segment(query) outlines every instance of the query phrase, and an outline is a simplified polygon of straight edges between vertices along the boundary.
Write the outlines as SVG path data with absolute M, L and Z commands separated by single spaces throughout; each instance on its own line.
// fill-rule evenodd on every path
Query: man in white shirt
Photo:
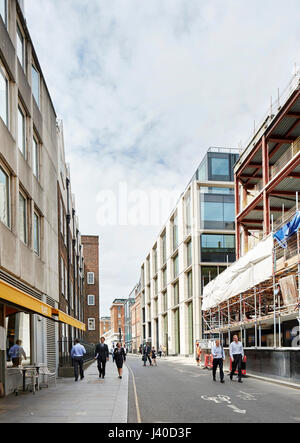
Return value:
M 230 346 L 230 356 L 232 363 L 232 370 L 230 375 L 230 379 L 232 380 L 236 370 L 238 367 L 238 379 L 239 383 L 242 383 L 242 363 L 244 356 L 244 351 L 242 343 L 238 340 L 238 336 L 236 334 L 233 338 L 233 341 Z
M 223 363 L 225 359 L 225 355 L 223 347 L 220 344 L 220 340 L 216 340 L 216 342 L 215 347 L 214 345 L 212 349 L 213 361 L 213 381 L 216 381 L 216 374 L 218 366 L 219 366 L 220 370 L 220 379 L 221 383 L 224 383 L 224 378 Z

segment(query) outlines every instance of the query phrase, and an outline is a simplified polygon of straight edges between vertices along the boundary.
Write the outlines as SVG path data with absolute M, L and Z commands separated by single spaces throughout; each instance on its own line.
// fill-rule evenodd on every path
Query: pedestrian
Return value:
M 101 342 L 96 345 L 95 352 L 95 360 L 97 360 L 98 364 L 99 378 L 105 379 L 105 376 L 106 362 L 109 361 L 109 351 L 108 347 L 105 343 L 105 338 L 101 337 L 100 341 Z
M 202 351 L 200 346 L 198 342 L 196 345 L 196 358 L 197 366 L 200 366 L 201 358 Z
M 147 342 L 145 346 L 144 347 L 143 352 L 143 356 L 144 366 L 148 365 L 147 364 L 147 360 L 149 361 L 150 365 L 151 366 L 152 366 L 152 362 L 150 357 L 151 349 L 151 348 L 148 342 Z
M 238 369 L 238 379 L 239 383 L 242 383 L 242 363 L 244 356 L 244 351 L 242 343 L 239 340 L 237 335 L 233 336 L 233 341 L 230 346 L 230 356 L 232 364 L 232 370 L 230 374 L 230 379 L 232 380 L 235 373 L 236 369 Z
M 167 349 L 165 345 L 163 345 L 162 348 L 162 352 L 164 357 L 166 357 L 167 353 Z
M 73 358 L 74 364 L 74 372 L 75 380 L 77 383 L 79 374 L 80 374 L 81 381 L 83 378 L 84 380 L 83 360 L 83 356 L 86 354 L 86 350 L 84 346 L 80 344 L 80 343 L 79 339 L 75 339 L 75 343 L 71 350 L 71 357 Z
M 160 346 L 158 351 L 158 355 L 159 355 L 161 359 L 162 355 L 162 347 Z
M 156 352 L 155 347 L 152 347 L 152 353 L 151 351 L 152 360 L 155 366 L 157 366 L 156 357 L 157 359 L 156 354 Z
M 225 355 L 223 347 L 220 344 L 220 340 L 216 340 L 216 344 L 212 347 L 213 363 L 213 381 L 216 381 L 216 374 L 218 366 L 220 369 L 220 379 L 221 383 L 224 383 L 224 378 L 223 363 L 225 360 Z
M 13 366 L 13 367 L 17 367 L 21 365 L 22 363 L 22 358 L 27 359 L 26 354 L 22 346 L 22 341 L 20 340 L 16 340 L 16 344 L 11 347 L 9 351 L 9 355 L 12 360 Z
M 120 342 L 119 342 L 114 350 L 114 360 L 118 369 L 119 379 L 122 379 L 122 374 L 124 361 L 126 361 L 126 355 L 125 351 Z

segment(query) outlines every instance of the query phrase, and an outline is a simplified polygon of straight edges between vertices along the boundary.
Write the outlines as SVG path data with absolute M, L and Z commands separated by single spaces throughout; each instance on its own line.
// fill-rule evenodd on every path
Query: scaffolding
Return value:
M 298 320 L 300 333 L 300 229 L 286 242 L 285 249 L 274 239 L 274 234 L 293 219 L 299 210 L 298 199 L 298 193 L 296 193 L 296 206 L 287 212 L 283 206 L 282 211 L 282 217 L 274 223 L 272 220 L 272 231 L 273 245 L 272 256 L 273 270 L 271 278 L 232 298 L 208 310 L 203 312 L 203 320 L 204 338 L 211 339 L 218 337 L 225 344 L 230 343 L 233 335 L 239 334 L 242 342 L 247 348 L 247 334 L 251 329 L 251 347 L 259 348 L 263 347 L 282 348 L 282 326 L 284 322 L 291 320 Z M 273 331 L 271 339 L 273 343 L 269 342 L 263 346 L 262 339 L 263 332 L 266 328 Z

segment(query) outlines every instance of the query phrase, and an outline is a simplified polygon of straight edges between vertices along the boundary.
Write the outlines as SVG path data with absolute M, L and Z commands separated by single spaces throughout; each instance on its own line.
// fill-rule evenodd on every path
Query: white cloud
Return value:
M 75 193 L 82 233 L 100 234 L 102 315 L 107 314 L 112 298 L 127 295 L 138 279 L 139 266 L 154 241 L 159 230 L 158 226 L 142 227 L 102 227 L 97 224 L 97 195 L 104 190 L 116 190 L 120 182 L 126 182 L 130 190 L 150 191 L 154 188 L 182 191 L 209 146 L 237 146 L 240 140 L 247 140 L 253 126 L 254 119 L 259 120 L 267 110 L 270 95 L 276 98 L 277 88 L 287 84 L 293 64 L 299 61 L 300 28 L 298 24 L 299 0 L 254 0 L 250 2 L 233 0 L 104 0 L 26 0 L 26 12 L 29 27 L 46 80 L 58 114 L 64 121 L 67 158 L 71 164 L 72 188 Z

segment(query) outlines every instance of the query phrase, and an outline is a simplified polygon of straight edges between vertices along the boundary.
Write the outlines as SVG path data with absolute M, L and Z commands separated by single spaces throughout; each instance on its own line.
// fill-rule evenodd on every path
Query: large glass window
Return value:
M 2 66 L 0 64 L 0 116 L 7 127 L 8 125 L 8 79 Z
M 24 156 L 25 158 L 26 150 L 26 123 L 25 116 L 21 108 L 19 106 L 18 108 L 18 146 L 20 150 Z
M 7 24 L 7 0 L 0 0 L 0 14 L 2 18 L 4 23 Z
M 34 213 L 34 252 L 38 255 L 40 255 L 40 219 L 39 215 L 35 212 Z
M 211 167 L 212 175 L 215 176 L 225 176 L 229 175 L 229 157 L 225 158 L 218 158 L 212 157 L 211 162 Z
M 27 242 L 27 200 L 22 193 L 19 193 L 19 236 L 21 241 L 26 244 Z
M 234 230 L 235 224 L 235 210 L 234 195 L 208 194 L 200 194 L 201 204 L 201 225 L 202 229 L 223 229 Z
M 162 271 L 162 287 L 165 288 L 166 288 L 167 284 L 167 268 L 164 268 Z
M 205 234 L 201 236 L 201 262 L 227 262 L 227 258 L 230 263 L 235 261 L 235 235 L 223 235 Z
M 39 108 L 40 106 L 40 75 L 37 69 L 32 64 L 32 93 Z
M 216 266 L 214 267 L 202 267 L 201 270 L 202 282 L 201 280 L 202 285 L 202 289 L 209 283 L 213 280 L 218 276 L 218 267 Z
M 10 221 L 9 220 L 9 177 L 0 166 L 0 220 L 7 226 L 9 226 Z

